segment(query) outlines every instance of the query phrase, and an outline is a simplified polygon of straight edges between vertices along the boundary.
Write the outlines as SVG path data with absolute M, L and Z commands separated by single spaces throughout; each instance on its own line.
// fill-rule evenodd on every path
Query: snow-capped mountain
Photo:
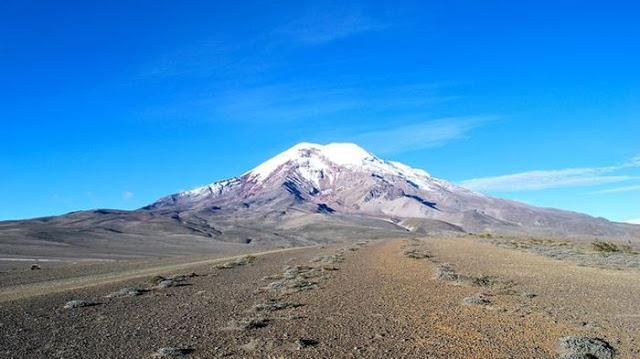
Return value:
M 521 203 L 486 196 L 434 177 L 425 171 L 399 163 L 383 160 L 354 144 L 346 143 L 334 143 L 323 145 L 301 142 L 240 176 L 169 196 L 145 208 L 151 212 L 176 211 L 184 213 L 197 213 L 208 218 L 211 213 L 241 213 L 245 216 L 282 214 L 294 209 L 314 213 L 366 216 L 391 222 L 401 226 L 410 218 L 411 228 L 429 231 L 431 227 L 441 228 L 442 223 L 450 224 L 444 228 L 469 231 L 522 232 L 593 235 L 625 235 L 628 229 L 608 221 L 572 212 L 534 207 Z
M 335 143 L 324 145 L 300 143 L 254 168 L 239 177 L 221 181 L 166 197 L 146 208 L 157 209 L 165 207 L 187 209 L 196 209 L 218 204 L 233 208 L 234 203 L 242 203 L 243 209 L 255 202 L 264 204 L 266 199 L 277 200 L 293 199 L 292 204 L 317 204 L 334 211 L 376 214 L 386 213 L 392 216 L 407 217 L 422 217 L 427 214 L 420 212 L 435 208 L 435 203 L 429 203 L 428 198 L 422 198 L 425 191 L 434 195 L 441 192 L 459 193 L 475 197 L 483 197 L 482 195 L 433 177 L 423 170 L 415 169 L 397 162 L 385 161 L 371 154 L 355 144 L 345 143 Z
M 300 244 L 409 235 L 413 233 L 452 232 L 483 232 L 591 237 L 640 238 L 640 226 L 613 222 L 573 212 L 535 207 L 517 202 L 495 198 L 474 192 L 400 163 L 383 160 L 354 144 L 336 143 L 325 145 L 301 143 L 270 159 L 240 176 L 164 197 L 150 205 L 134 211 L 106 210 L 80 211 L 61 216 L 19 221 L 0 222 L 0 246 L 6 246 L 16 253 L 15 248 L 43 248 L 43 253 L 65 255 L 71 247 L 81 252 L 101 248 L 106 253 L 128 255 L 135 253 L 154 254 L 196 252 L 243 243 L 274 245 Z

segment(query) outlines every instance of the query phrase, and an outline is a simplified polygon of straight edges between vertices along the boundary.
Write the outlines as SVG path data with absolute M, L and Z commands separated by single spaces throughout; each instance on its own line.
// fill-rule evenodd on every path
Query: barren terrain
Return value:
M 304 247 L 222 258 L 196 257 L 47 266 L 31 271 L 27 262 L 0 274 L 0 358 L 135 358 L 168 357 L 210 358 L 223 357 L 328 358 L 355 357 L 504 358 L 609 358 L 640 358 L 640 327 L 637 320 L 640 316 L 640 273 L 633 269 L 607 269 L 590 267 L 509 248 L 502 248 L 475 238 L 424 237 L 418 240 L 403 239 L 374 241 L 356 240 L 351 244 Z M 588 346 L 592 356 L 576 356 Z

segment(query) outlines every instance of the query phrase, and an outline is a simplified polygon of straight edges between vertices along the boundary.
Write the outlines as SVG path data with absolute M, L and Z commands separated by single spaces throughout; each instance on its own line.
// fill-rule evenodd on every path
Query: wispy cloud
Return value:
M 129 191 L 124 191 L 126 192 L 123 192 L 122 196 L 124 200 L 128 200 L 133 198 L 134 197 L 134 193 Z
M 306 3 L 295 19 L 276 29 L 275 34 L 283 35 L 293 42 L 303 45 L 317 45 L 324 44 L 362 33 L 384 29 L 389 25 L 376 16 L 363 5 L 355 2 L 338 2 L 324 1 L 317 3 Z
M 603 194 L 616 193 L 625 192 L 636 191 L 640 191 L 640 185 L 632 185 L 630 186 L 626 186 L 607 189 L 590 192 L 593 194 Z
M 623 222 L 634 224 L 639 224 L 640 226 L 640 218 L 636 218 L 638 219 L 632 219 L 626 220 Z
M 167 105 L 151 109 L 142 115 L 152 118 L 161 116 L 187 118 L 191 121 L 200 119 L 206 121 L 217 120 L 235 122 L 263 122 L 282 123 L 313 120 L 325 121 L 338 115 L 342 118 L 355 118 L 370 119 L 393 114 L 394 120 L 412 118 L 415 124 L 415 117 L 424 117 L 426 112 L 435 105 L 458 99 L 457 96 L 449 94 L 450 90 L 443 85 L 426 82 L 404 82 L 405 79 L 367 79 L 366 83 L 351 78 L 337 78 L 335 83 L 316 82 L 312 84 L 295 82 L 275 83 L 256 86 L 226 89 L 213 95 Z
M 634 158 L 620 165 L 613 166 L 586 168 L 574 168 L 555 170 L 538 170 L 506 175 L 491 177 L 475 178 L 462 181 L 461 185 L 474 190 L 481 191 L 512 192 L 538 190 L 563 187 L 596 185 L 621 182 L 639 178 L 628 175 L 616 175 L 615 172 L 628 168 L 636 167 L 640 167 L 640 157 L 634 157 Z
M 323 44 L 351 36 L 356 34 L 384 29 L 387 25 L 363 14 L 359 13 L 333 14 L 331 13 L 314 13 L 292 22 L 279 29 L 278 32 L 294 40 L 295 42 L 306 45 L 316 45 Z
M 441 146 L 452 141 L 464 139 L 469 137 L 469 132 L 474 129 L 484 125 L 491 121 L 495 120 L 496 116 L 483 116 L 479 117 L 455 117 L 438 119 L 409 125 L 386 129 L 363 133 L 354 137 L 353 141 L 361 144 L 377 153 L 396 153 L 435 147 Z
M 275 84 L 234 91 L 230 91 L 215 99 L 215 109 L 223 118 L 246 121 L 259 120 L 265 120 L 283 122 L 293 121 L 325 116 L 353 109 L 358 107 L 359 100 L 353 89 L 337 87 L 313 87 L 296 84 Z
M 271 23 L 257 24 L 257 28 L 249 33 L 241 31 L 222 31 L 215 26 L 192 41 L 181 44 L 177 47 L 169 47 L 158 53 L 147 63 L 141 64 L 137 75 L 130 82 L 149 80 L 158 80 L 187 76 L 195 78 L 207 78 L 211 81 L 230 81 L 237 82 L 239 78 L 253 79 L 262 76 L 269 76 L 276 69 L 287 69 L 292 65 L 286 60 L 291 52 L 297 50 L 308 51 L 311 46 L 326 44 L 358 34 L 383 30 L 389 26 L 389 22 L 380 18 L 359 4 L 325 1 L 314 4 L 303 4 L 299 7 L 292 7 L 276 20 L 277 26 Z

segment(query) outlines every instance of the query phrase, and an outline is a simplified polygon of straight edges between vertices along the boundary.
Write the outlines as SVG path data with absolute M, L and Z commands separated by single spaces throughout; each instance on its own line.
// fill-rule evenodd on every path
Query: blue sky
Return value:
M 640 27 L 637 22 L 640 6 L 631 1 L 585 2 L 575 1 L 510 2 L 506 1 L 381 2 L 330 2 L 278 1 L 274 2 L 158 1 L 8 1 L 0 4 L 0 219 L 26 218 L 92 208 L 138 208 L 166 194 L 237 175 L 298 142 L 353 141 L 384 158 L 400 161 L 484 192 L 529 203 L 579 211 L 615 220 L 640 219 Z

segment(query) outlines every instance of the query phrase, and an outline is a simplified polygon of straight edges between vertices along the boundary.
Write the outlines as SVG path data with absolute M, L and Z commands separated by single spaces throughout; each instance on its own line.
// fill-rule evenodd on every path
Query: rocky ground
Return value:
M 596 239 L 588 240 L 565 240 L 558 238 L 549 238 L 518 236 L 485 235 L 476 236 L 485 241 L 496 245 L 500 247 L 517 249 L 561 260 L 568 260 L 582 266 L 586 266 L 610 269 L 623 269 L 630 268 L 640 270 L 640 252 L 637 241 L 605 240 Z
M 640 358 L 640 306 L 640 273 L 631 269 L 616 270 L 587 267 L 485 242 L 472 238 L 436 238 L 412 240 L 355 241 L 351 244 L 281 250 L 224 258 L 203 258 L 86 265 L 87 271 L 65 266 L 32 270 L 8 270 L 0 273 L 0 358 L 168 358 L 175 357 L 198 358 L 237 357 L 276 358 L 406 357 L 459 358 Z

